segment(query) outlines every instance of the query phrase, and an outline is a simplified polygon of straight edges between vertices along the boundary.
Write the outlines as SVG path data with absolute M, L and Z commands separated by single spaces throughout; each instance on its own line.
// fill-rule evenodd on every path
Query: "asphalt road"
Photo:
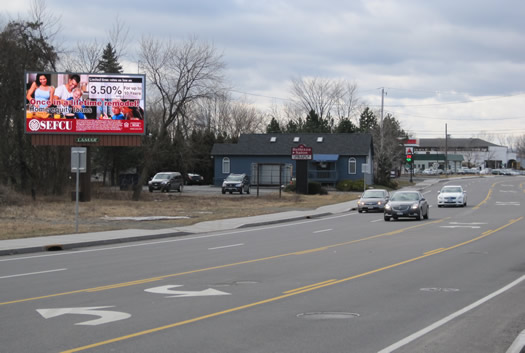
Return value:
M 468 191 L 468 206 L 464 208 L 438 208 L 436 204 L 438 185 L 423 191 L 431 205 L 429 221 L 404 220 L 385 222 L 381 214 L 352 212 L 323 218 L 217 233 L 202 234 L 144 243 L 82 249 L 75 251 L 0 258 L 0 352 L 225 352 L 301 352 L 382 352 L 467 352 L 486 353 L 505 352 L 519 333 L 525 329 L 525 240 L 523 206 L 525 202 L 525 179 L 520 177 L 470 178 L 458 182 Z

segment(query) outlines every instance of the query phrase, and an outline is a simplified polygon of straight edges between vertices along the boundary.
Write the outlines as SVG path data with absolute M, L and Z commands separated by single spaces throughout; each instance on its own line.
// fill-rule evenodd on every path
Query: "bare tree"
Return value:
M 176 43 L 172 41 L 163 42 L 149 38 L 142 38 L 140 45 L 140 61 L 149 81 L 149 91 L 151 103 L 159 106 L 158 129 L 155 133 L 158 137 L 153 144 L 147 151 L 139 183 L 133 195 L 133 200 L 139 200 L 143 184 L 148 176 L 153 157 L 169 136 L 170 129 L 181 130 L 188 124 L 188 109 L 190 104 L 204 98 L 210 98 L 221 92 L 223 63 L 222 58 L 210 44 L 200 42 L 194 37 L 180 43 Z

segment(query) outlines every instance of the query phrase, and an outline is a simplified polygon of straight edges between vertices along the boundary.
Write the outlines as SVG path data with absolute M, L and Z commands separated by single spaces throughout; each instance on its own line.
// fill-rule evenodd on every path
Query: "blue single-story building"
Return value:
M 296 160 L 292 158 L 292 149 L 302 145 L 312 149 L 312 159 L 308 161 L 308 180 L 320 182 L 325 185 L 334 185 L 343 180 L 357 180 L 364 179 L 367 184 L 373 184 L 373 145 L 371 134 L 331 133 L 272 133 L 268 134 L 242 134 L 236 144 L 215 144 L 212 149 L 211 156 L 214 160 L 214 185 L 220 186 L 225 177 L 232 173 L 244 173 L 251 176 L 252 184 L 267 185 L 288 184 L 296 175 Z

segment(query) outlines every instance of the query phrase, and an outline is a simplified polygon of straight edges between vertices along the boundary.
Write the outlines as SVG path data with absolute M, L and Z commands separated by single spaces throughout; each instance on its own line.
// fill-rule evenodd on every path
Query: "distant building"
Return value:
M 445 155 L 459 155 L 463 156 L 462 166 L 466 167 L 489 168 L 517 168 L 516 153 L 510 151 L 508 147 L 498 145 L 476 138 L 429 138 L 431 139 L 420 138 L 418 146 L 413 147 L 415 155 L 415 164 L 420 154 L 424 154 L 428 155 L 437 154 L 443 155 L 443 158 L 439 158 L 439 165 L 444 166 Z M 457 165 L 457 157 L 447 158 L 448 164 L 448 169 L 453 170 Z
M 251 176 L 252 183 L 258 181 L 260 185 L 288 184 L 296 175 L 296 160 L 292 160 L 292 149 L 302 145 L 312 148 L 312 159 L 308 161 L 308 180 L 319 182 L 326 185 L 334 185 L 341 180 L 355 180 L 364 179 L 367 184 L 373 184 L 373 167 L 364 173 L 363 165 L 373 166 L 373 154 L 372 136 L 368 134 L 340 134 L 318 133 L 272 133 L 268 134 L 244 134 L 240 136 L 238 144 L 215 144 L 212 149 L 211 155 L 214 160 L 214 185 L 219 186 L 229 173 L 244 173 Z M 283 179 L 279 181 L 279 165 L 281 166 Z M 257 173 L 258 179 L 254 179 Z

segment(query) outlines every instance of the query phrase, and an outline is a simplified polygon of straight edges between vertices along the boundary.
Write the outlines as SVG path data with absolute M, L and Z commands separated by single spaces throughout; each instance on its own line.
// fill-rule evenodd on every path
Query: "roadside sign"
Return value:
M 293 160 L 312 160 L 313 156 L 312 149 L 312 147 L 306 147 L 305 145 L 301 144 L 296 147 L 292 147 L 291 152 L 292 161 Z
M 87 148 L 85 147 L 72 147 L 71 150 L 71 172 L 77 172 L 85 173 L 86 171 L 87 152 Z

